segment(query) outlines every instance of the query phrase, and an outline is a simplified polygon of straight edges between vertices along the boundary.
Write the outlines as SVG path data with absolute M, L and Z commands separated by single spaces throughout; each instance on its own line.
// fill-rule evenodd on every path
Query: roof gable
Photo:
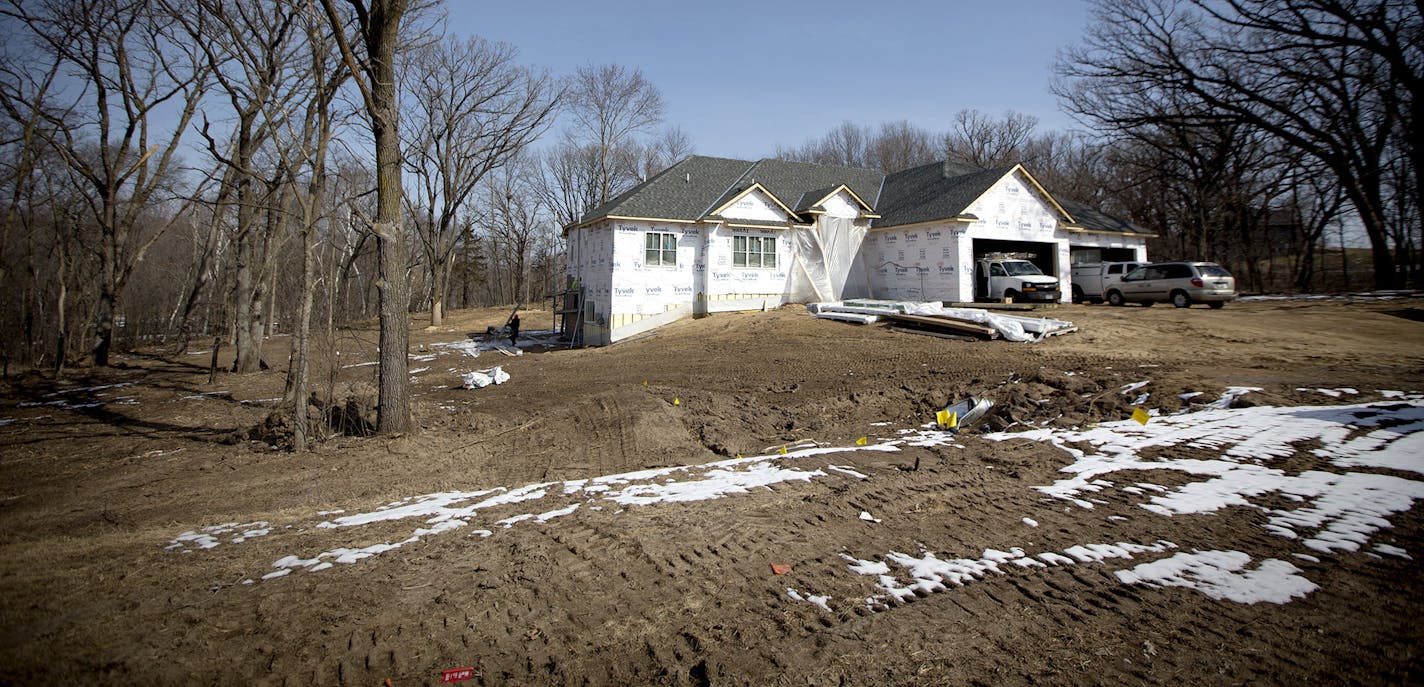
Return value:
M 878 207 L 882 217 L 874 222 L 875 227 L 892 226 L 956 218 L 962 215 L 970 205 L 992 187 L 998 180 L 1011 171 L 1012 167 L 990 169 L 974 168 L 965 174 L 963 167 L 953 167 L 944 163 L 936 162 L 889 175 L 886 179 Z
M 860 214 L 870 217 L 877 217 L 873 207 L 847 185 L 843 183 L 833 187 L 815 190 L 804 193 L 794 209 L 799 213 L 813 213 L 825 212 L 826 204 L 838 195 L 843 193 L 851 199 L 851 204 L 857 207 Z
M 794 211 L 758 183 L 753 183 L 716 208 L 705 214 L 710 217 L 722 217 L 732 219 L 748 219 L 762 221 L 783 221 L 795 215 Z

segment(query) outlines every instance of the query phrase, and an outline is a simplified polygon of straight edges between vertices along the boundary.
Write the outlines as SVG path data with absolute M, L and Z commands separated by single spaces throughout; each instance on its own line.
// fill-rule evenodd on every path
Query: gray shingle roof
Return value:
M 817 190 L 825 191 L 807 202 L 814 202 L 839 185 L 844 184 L 873 207 L 884 175 L 876 170 L 850 168 L 766 159 L 757 162 L 692 155 L 584 215 L 580 223 L 586 223 L 609 215 L 691 220 L 701 219 L 755 183 L 759 183 L 789 207 L 794 208 L 806 196 Z
M 1009 167 L 986 169 L 965 165 L 948 164 L 936 162 L 886 176 L 878 209 L 882 217 L 874 221 L 873 226 L 884 227 L 950 218 L 960 215 L 980 196 L 1013 168 Z M 952 175 L 946 177 L 946 170 Z
M 1108 231 L 1141 234 L 1151 236 L 1152 232 L 1132 224 L 1126 220 L 1113 216 L 1086 205 L 1074 201 L 1059 199 L 1060 205 L 1072 216 L 1075 221 L 1073 225 L 1090 230 Z
M 740 180 L 721 198 L 708 209 L 714 209 L 755 183 L 760 184 L 793 210 L 802 210 L 797 207 L 810 192 L 824 189 L 825 193 L 843 183 L 873 209 L 884 174 L 876 170 L 854 168 L 770 159 L 763 159 L 750 166 Z M 820 200 L 819 196 L 806 201 L 811 203 Z
M 727 190 L 745 171 L 751 163 L 746 161 L 702 156 L 690 156 L 589 212 L 582 218 L 581 223 L 612 215 L 638 217 L 695 220 L 702 217 L 711 201 Z
M 887 227 L 952 218 L 965 213 L 971 204 L 1014 167 L 986 169 L 958 162 L 938 162 L 887 175 L 875 170 L 766 159 L 755 162 L 703 156 L 690 156 L 583 216 L 581 224 L 612 216 L 655 218 L 695 221 L 703 218 L 757 182 L 798 214 L 807 210 L 843 183 L 882 216 L 872 221 L 874 227 Z M 1123 220 L 1078 203 L 1055 199 L 1077 220 L 1076 225 L 1091 230 L 1151 234 Z

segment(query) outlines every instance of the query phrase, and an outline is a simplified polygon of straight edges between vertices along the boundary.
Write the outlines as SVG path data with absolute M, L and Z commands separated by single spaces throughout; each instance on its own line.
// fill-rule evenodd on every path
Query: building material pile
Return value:
M 811 303 L 808 308 L 816 317 L 868 324 L 882 319 L 894 323 L 894 330 L 941 336 L 948 338 L 971 337 L 978 339 L 990 339 L 1003 338 L 1010 341 L 1038 341 L 1046 337 L 1069 333 L 1078 330 L 1070 321 L 995 313 L 979 308 L 947 308 L 940 302 L 917 302 L 862 299 L 839 302 Z

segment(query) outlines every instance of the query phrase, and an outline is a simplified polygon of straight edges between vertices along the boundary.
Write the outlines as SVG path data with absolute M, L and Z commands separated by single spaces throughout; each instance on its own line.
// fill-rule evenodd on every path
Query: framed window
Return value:
M 777 268 L 777 256 L 776 237 L 733 236 L 733 266 L 740 268 Z
M 649 232 L 645 234 L 645 266 L 676 266 L 677 248 L 677 236 L 671 233 Z

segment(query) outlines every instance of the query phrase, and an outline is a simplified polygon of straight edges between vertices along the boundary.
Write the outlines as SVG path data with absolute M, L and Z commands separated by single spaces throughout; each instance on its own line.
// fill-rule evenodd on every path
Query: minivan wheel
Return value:
M 1113 306 L 1120 306 L 1124 305 L 1124 299 L 1122 295 L 1118 290 L 1108 291 L 1107 298 L 1108 303 Z
M 1185 292 L 1178 290 L 1180 291 L 1174 291 L 1171 296 L 1171 301 L 1175 308 L 1186 308 L 1191 306 L 1192 302 L 1189 296 Z

